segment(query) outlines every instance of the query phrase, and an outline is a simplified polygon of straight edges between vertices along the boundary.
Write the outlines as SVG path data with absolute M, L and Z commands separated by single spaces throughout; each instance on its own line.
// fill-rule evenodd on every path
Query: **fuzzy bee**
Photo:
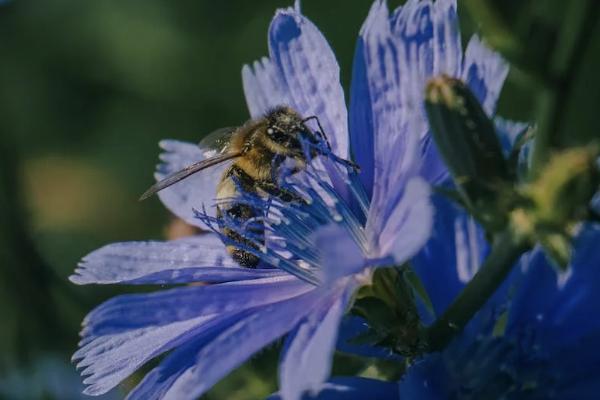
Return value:
M 290 160 L 294 163 L 293 171 L 303 170 L 310 158 L 322 154 L 327 154 L 336 161 L 354 169 L 358 168 L 353 162 L 341 159 L 331 153 L 331 147 L 316 116 L 302 118 L 296 111 L 289 107 L 282 106 L 274 109 L 261 118 L 250 120 L 238 128 L 226 128 L 215 132 L 202 142 L 211 142 L 213 147 L 219 147 L 217 155 L 190 165 L 151 186 L 139 199 L 143 200 L 168 187 L 202 170 L 230 161 L 231 165 L 224 172 L 216 188 L 217 219 L 228 218 L 243 222 L 258 218 L 265 212 L 235 199 L 241 197 L 241 191 L 259 196 L 273 196 L 285 202 L 298 200 L 295 195 L 280 187 L 278 183 L 279 171 L 285 161 Z M 241 266 L 255 268 L 259 262 L 259 257 L 246 249 L 250 248 L 258 250 L 258 243 L 264 235 L 264 228 L 255 222 L 246 232 L 254 239 L 245 238 L 240 233 L 221 225 L 221 232 L 228 238 L 240 246 L 228 245 L 227 250 Z M 305 124 L 312 119 L 316 120 L 320 130 L 314 131 Z M 325 142 L 325 147 L 318 145 Z M 306 145 L 310 146 L 309 152 Z

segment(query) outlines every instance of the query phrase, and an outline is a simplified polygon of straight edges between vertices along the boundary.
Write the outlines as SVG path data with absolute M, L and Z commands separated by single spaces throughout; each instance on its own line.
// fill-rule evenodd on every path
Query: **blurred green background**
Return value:
M 266 30 L 276 8 L 291 5 L 291 1 L 110 0 L 94 1 L 67 0 L 37 1 L 16 0 L 0 2 L 0 381 L 0 398 L 54 398 L 45 388 L 31 396 L 25 388 L 9 393 L 1 387 L 18 385 L 12 377 L 21 374 L 30 386 L 45 379 L 30 375 L 49 357 L 64 363 L 67 377 L 73 368 L 66 364 L 75 347 L 81 319 L 95 305 L 114 294 L 132 290 L 125 287 L 74 287 L 66 279 L 82 256 L 108 242 L 163 238 L 171 217 L 156 199 L 139 204 L 137 197 L 150 185 L 158 153 L 157 141 L 166 137 L 195 141 L 216 128 L 238 124 L 248 118 L 240 77 L 241 66 L 267 54 Z M 502 95 L 499 113 L 508 118 L 529 121 L 535 119 L 549 58 L 556 49 L 556 38 L 564 34 L 563 9 L 549 6 L 561 2 L 510 1 L 494 2 L 458 1 L 464 40 L 481 28 L 516 65 Z M 305 0 L 302 10 L 318 25 L 333 46 L 341 66 L 343 84 L 348 90 L 355 39 L 372 1 Z M 269 349 L 220 384 L 205 398 L 258 399 L 275 388 L 276 349 Z M 578 130 L 592 130 L 589 114 L 598 107 L 598 24 L 594 21 L 581 50 L 587 58 L 576 66 L 578 91 L 569 118 L 579 122 Z M 568 20 L 577 43 L 582 41 L 578 33 L 586 18 Z M 593 1 L 581 1 L 581 6 L 598 10 Z M 65 379 L 61 386 L 76 385 L 78 380 Z M 581 78 L 583 65 L 588 74 Z

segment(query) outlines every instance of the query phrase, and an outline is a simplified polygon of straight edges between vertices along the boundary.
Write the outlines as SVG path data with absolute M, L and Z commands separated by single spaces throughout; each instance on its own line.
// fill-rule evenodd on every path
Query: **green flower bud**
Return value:
M 497 136 L 493 122 L 487 115 L 470 89 L 459 80 L 443 75 L 429 81 L 426 88 L 426 98 L 425 105 L 434 140 L 451 173 L 466 206 L 488 226 L 503 225 L 504 221 L 492 221 L 506 215 L 506 198 L 505 194 L 509 194 L 512 180 L 508 164 L 504 157 L 501 145 Z M 504 212 L 498 212 L 500 208 Z

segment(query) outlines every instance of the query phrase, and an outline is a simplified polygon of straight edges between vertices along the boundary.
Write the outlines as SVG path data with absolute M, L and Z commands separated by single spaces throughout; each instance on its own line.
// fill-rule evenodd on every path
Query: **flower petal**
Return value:
M 428 356 L 411 367 L 403 377 L 400 383 L 399 398 L 404 399 L 435 400 L 440 400 L 447 399 L 449 392 L 453 394 L 452 379 L 447 370 L 441 355 L 436 353 Z
M 306 320 L 299 325 L 292 336 L 288 338 L 288 344 L 280 366 L 279 375 L 282 396 L 287 400 L 300 400 L 304 392 L 316 393 L 324 381 L 329 377 L 339 324 L 346 307 L 350 290 L 346 290 L 346 294 L 341 294 L 337 291 L 329 296 L 329 299 L 323 298 L 320 303 L 319 309 L 309 315 Z
M 600 252 L 598 252 L 598 242 L 600 238 L 600 229 L 588 225 L 575 242 L 575 249 L 570 270 L 566 276 L 557 277 L 556 273 L 541 251 L 538 251 L 531 256 L 521 284 L 512 303 L 509 324 L 510 329 L 517 330 L 524 325 L 533 328 L 537 331 L 537 339 L 543 342 L 546 349 L 578 342 L 582 336 L 592 333 L 600 333 L 600 319 L 593 317 L 600 313 L 600 293 L 597 288 L 600 283 Z
M 421 141 L 422 157 L 422 163 L 420 173 L 421 176 L 432 185 L 442 185 L 450 180 L 450 176 L 449 171 L 433 139 L 429 134 Z
M 82 259 L 74 273 L 69 279 L 76 284 L 106 284 L 115 283 L 138 284 L 171 284 L 193 282 L 219 282 L 280 276 L 286 273 L 272 269 L 252 269 L 239 267 L 237 263 L 231 259 L 220 239 L 214 234 L 206 234 L 172 241 L 126 242 L 107 245 L 91 253 Z
M 384 400 L 399 400 L 398 384 L 394 382 L 387 382 L 374 379 L 358 377 L 336 377 L 327 382 L 320 385 L 315 396 L 309 396 L 313 400 L 352 400 L 361 399 Z M 277 393 L 268 398 L 267 400 L 288 400 L 288 398 Z
M 395 11 L 392 17 L 392 28 L 394 36 L 399 44 L 397 59 L 401 73 L 400 77 L 405 99 L 405 106 L 421 111 L 423 106 L 421 100 L 424 96 L 424 91 L 426 80 L 433 76 L 434 66 L 434 34 L 433 5 L 431 1 L 416 1 L 412 0 Z
M 373 111 L 371 108 L 371 96 L 367 72 L 368 68 L 365 56 L 365 46 L 364 39 L 360 35 L 356 46 L 352 70 L 352 76 L 349 111 L 350 109 L 349 119 L 350 145 L 354 161 L 362 168 L 359 176 L 368 198 L 372 196 L 374 173 L 374 144 Z
M 462 51 L 461 36 L 458 22 L 457 7 L 456 0 L 437 0 L 433 6 L 434 41 L 433 46 L 434 60 L 433 75 L 446 74 L 452 76 L 458 76 L 461 69 L 462 59 Z
M 372 196 L 374 175 L 375 149 L 375 136 L 377 132 L 376 118 L 373 101 L 383 91 L 379 86 L 384 83 L 379 79 L 378 70 L 379 64 L 382 60 L 376 55 L 375 49 L 390 35 L 388 11 L 385 2 L 375 1 L 361 29 L 355 51 L 352 73 L 352 77 L 350 101 L 350 116 L 349 123 L 351 147 L 355 161 L 361 166 L 360 178 L 369 198 Z M 383 45 L 380 51 L 385 52 Z
M 194 331 L 200 326 L 205 326 L 215 319 L 216 315 L 210 315 L 173 323 L 159 327 L 147 327 L 128 331 L 112 335 L 103 336 L 92 340 L 84 344 L 73 356 L 73 360 L 80 360 L 77 365 L 77 369 L 86 368 L 81 372 L 82 376 L 87 376 L 84 380 L 84 384 L 89 385 L 83 393 L 90 395 L 102 394 L 107 392 L 149 360 L 169 350 L 185 343 L 194 335 Z
M 264 57 L 259 61 L 255 61 L 252 66 L 244 65 L 242 72 L 242 79 L 247 105 L 252 118 L 258 118 L 262 116 L 272 109 L 280 105 L 291 104 L 286 85 L 279 71 L 268 58 Z
M 351 236 L 346 228 L 335 224 L 331 224 L 319 228 L 312 236 L 311 243 L 314 243 L 314 248 L 319 249 L 319 256 L 322 275 L 322 281 L 326 284 L 330 284 L 342 277 L 350 275 L 358 272 L 364 268 L 366 264 L 366 260 L 361 250 Z
M 229 162 L 211 167 L 194 174 L 179 182 L 159 192 L 158 196 L 166 207 L 174 214 L 189 224 L 198 227 L 207 228 L 195 215 L 194 210 L 200 210 L 204 207 L 210 216 L 215 216 L 216 208 L 214 207 L 216 196 L 216 188 Z M 166 151 L 160 155 L 163 164 L 158 165 L 155 177 L 157 181 L 194 163 L 210 157 L 214 155 L 216 149 L 201 148 L 196 144 L 172 140 L 162 140 L 159 145 Z
M 403 195 L 385 222 L 378 239 L 381 256 L 392 255 L 398 264 L 402 264 L 413 256 L 425 245 L 431 234 L 433 223 L 434 210 L 430 200 L 430 187 L 422 178 L 412 178 L 407 184 Z
M 374 137 L 374 149 L 376 156 L 373 167 L 374 183 L 378 187 L 374 189 L 374 197 L 377 191 L 387 191 L 389 187 L 385 181 L 385 174 L 390 168 L 389 159 L 393 153 L 396 161 L 400 159 L 402 164 L 394 163 L 394 169 L 401 169 L 405 159 L 405 152 L 411 146 L 402 146 L 397 137 L 404 139 L 406 128 L 406 111 L 403 107 L 401 95 L 399 66 L 397 57 L 399 45 L 392 40 L 387 7 L 384 2 L 379 1 L 374 3 L 368 16 L 361 30 L 361 38 L 363 45 L 363 56 L 367 75 L 370 102 L 366 105 L 372 109 L 364 111 L 372 115 L 372 130 Z M 368 132 L 352 132 L 357 135 L 368 133 Z M 413 140 L 413 146 L 418 141 Z
M 486 47 L 475 34 L 470 40 L 466 49 L 463 69 L 462 78 L 469 86 L 482 105 L 487 114 L 491 116 L 495 111 L 497 101 L 509 70 L 508 64 L 503 60 L 499 54 Z
M 417 100 L 424 96 L 424 88 L 427 80 L 436 75 L 445 74 L 458 77 L 462 66 L 462 52 L 461 37 L 458 22 L 456 0 L 426 1 L 411 0 L 395 11 L 392 17 L 392 32 L 402 46 L 400 48 L 401 52 L 398 57 L 400 66 L 403 73 L 401 77 L 403 85 L 408 95 Z M 413 103 L 420 108 L 421 104 Z
M 130 396 L 130 399 L 147 399 L 141 395 L 157 390 L 164 394 L 162 398 L 179 400 L 196 399 L 214 385 L 217 381 L 246 360 L 254 353 L 292 329 L 304 316 L 309 315 L 322 298 L 313 292 L 278 303 L 246 311 L 245 317 L 200 345 L 197 349 L 189 348 L 181 349 L 168 356 L 160 365 L 150 372 Z
M 494 117 L 494 123 L 498 137 L 502 145 L 505 155 L 508 156 L 519 136 L 525 132 L 526 132 L 530 125 L 524 122 L 514 121 L 506 119 L 499 117 Z
M 433 201 L 436 211 L 432 235 L 423 249 L 413 258 L 411 262 L 415 272 L 419 277 L 429 296 L 436 314 L 438 315 L 444 311 L 476 271 L 488 251 L 488 246 L 484 237 L 484 233 L 464 211 L 459 209 L 447 199 L 439 195 L 435 195 Z M 423 313 L 422 317 L 429 322 L 432 316 Z
M 158 366 L 151 370 L 133 390 L 128 395 L 126 400 L 159 400 L 164 399 L 165 394 L 173 384 L 186 370 L 192 366 L 197 352 L 201 347 L 214 338 L 215 334 L 212 332 L 210 334 L 199 337 L 176 349 L 166 357 Z
M 415 158 L 415 136 L 422 139 L 421 147 L 427 162 L 422 173 L 432 182 L 437 182 L 444 178 L 445 168 L 433 145 L 428 138 L 428 126 L 423 104 L 425 82 L 433 76 L 442 73 L 458 77 L 462 64 L 462 51 L 455 0 L 427 1 L 410 1 L 396 10 L 390 19 L 385 1 L 375 1 L 361 30 L 355 56 L 352 86 L 350 125 L 353 152 L 363 171 L 361 178 L 369 195 L 374 182 L 384 188 L 404 186 L 399 182 L 391 181 L 389 177 L 385 177 L 385 166 L 397 165 L 398 160 L 403 160 L 405 166 L 413 166 L 408 170 L 398 167 L 404 173 L 395 179 L 413 172 L 419 162 Z M 372 160 L 377 153 L 377 162 Z
M 405 95 L 402 80 L 402 67 L 399 55 L 402 43 L 394 38 L 391 31 L 387 7 L 384 2 L 379 1 L 374 3 L 361 31 L 362 48 L 364 63 L 368 80 L 368 90 L 370 99 L 369 110 L 363 112 L 372 116 L 373 147 L 376 155 L 373 165 L 373 188 L 370 212 L 368 219 L 373 232 L 379 232 L 401 195 L 407 181 L 418 173 L 420 166 L 419 131 L 415 129 L 417 121 L 414 117 L 413 106 Z M 367 134 L 370 132 L 359 132 L 353 131 L 353 135 Z M 359 138 L 353 142 L 358 143 Z
M 85 339 L 150 326 L 161 326 L 175 322 L 207 315 L 228 313 L 284 300 L 302 294 L 314 287 L 290 275 L 278 277 L 202 286 L 183 287 L 150 293 L 122 295 L 110 299 L 89 313 L 84 320 L 82 335 Z
M 305 117 L 317 116 L 337 155 L 345 158 L 348 154 L 348 141 L 347 114 L 343 90 L 340 83 L 339 68 L 334 54 L 326 40 L 316 26 L 300 13 L 298 9 L 289 8 L 284 10 L 278 10 L 271 24 L 269 31 L 269 45 L 271 61 L 277 66 L 286 85 L 286 89 L 291 101 L 290 105 Z

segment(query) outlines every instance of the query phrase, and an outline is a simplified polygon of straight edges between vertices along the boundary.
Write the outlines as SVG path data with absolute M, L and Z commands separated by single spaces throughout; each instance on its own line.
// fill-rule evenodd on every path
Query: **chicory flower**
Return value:
M 429 238 L 433 217 L 428 181 L 439 182 L 446 173 L 429 138 L 422 102 L 425 79 L 438 72 L 463 77 L 477 92 L 487 111 L 492 112 L 507 67 L 475 37 L 470 43 L 463 58 L 454 0 L 410 1 L 390 16 L 385 2 L 375 1 L 359 37 L 354 65 L 350 106 L 346 107 L 335 56 L 319 30 L 296 8 L 277 11 L 269 30 L 270 56 L 243 68 L 244 88 L 251 116 L 258 117 L 274 106 L 286 104 L 305 116 L 317 115 L 337 157 L 348 158 L 350 144 L 354 158 L 363 170 L 358 179 L 325 158 L 300 176 L 287 177 L 286 185 L 304 195 L 307 204 L 274 202 L 266 219 L 267 245 L 259 252 L 263 262 L 257 269 L 240 268 L 229 256 L 219 234 L 212 233 L 166 242 L 137 242 L 110 244 L 85 257 L 70 280 L 79 284 L 148 284 L 171 285 L 202 282 L 209 285 L 181 286 L 145 294 L 122 295 L 105 302 L 86 316 L 79 350 L 73 355 L 85 378 L 86 394 L 104 394 L 153 358 L 168 353 L 129 395 L 129 399 L 194 399 L 208 390 L 212 385 L 263 347 L 289 332 L 280 368 L 281 395 L 286 399 L 298 399 L 305 391 L 314 391 L 328 378 L 339 324 L 355 288 L 368 282 L 375 267 L 401 264 L 414 256 Z M 223 169 L 218 167 L 195 175 L 160 193 L 161 200 L 175 214 L 191 224 L 204 228 L 214 222 L 214 192 Z M 210 150 L 173 140 L 160 143 L 165 150 L 157 179 L 210 155 Z
M 595 398 L 599 388 L 597 377 L 600 372 L 600 354 L 595 347 L 600 335 L 600 323 L 596 317 L 599 307 L 598 294 L 600 253 L 596 245 L 600 237 L 600 226 L 588 224 L 577 237 L 572 261 L 567 274 L 559 275 L 539 247 L 522 256 L 509 277 L 469 324 L 442 352 L 427 355 L 415 361 L 396 384 L 373 379 L 347 377 L 333 379 L 322 385 L 316 400 L 348 400 L 358 398 L 371 390 L 381 400 L 423 399 L 427 400 L 496 398 L 515 399 L 582 399 Z M 444 218 L 438 218 L 433 232 L 440 238 L 429 241 L 430 249 L 446 247 L 445 241 L 450 239 L 462 244 L 453 247 L 456 251 L 439 252 L 431 257 L 448 267 L 444 276 L 445 285 L 440 285 L 432 278 L 423 281 L 424 286 L 435 295 L 431 298 L 436 313 L 445 309 L 475 271 L 465 271 L 463 261 L 465 256 L 474 260 L 480 259 L 486 244 L 476 226 L 467 224 L 468 218 L 450 207 L 443 210 Z M 416 272 L 422 276 L 431 277 L 430 273 L 424 273 L 422 265 L 416 265 Z M 430 318 L 429 311 L 422 308 L 423 319 Z

